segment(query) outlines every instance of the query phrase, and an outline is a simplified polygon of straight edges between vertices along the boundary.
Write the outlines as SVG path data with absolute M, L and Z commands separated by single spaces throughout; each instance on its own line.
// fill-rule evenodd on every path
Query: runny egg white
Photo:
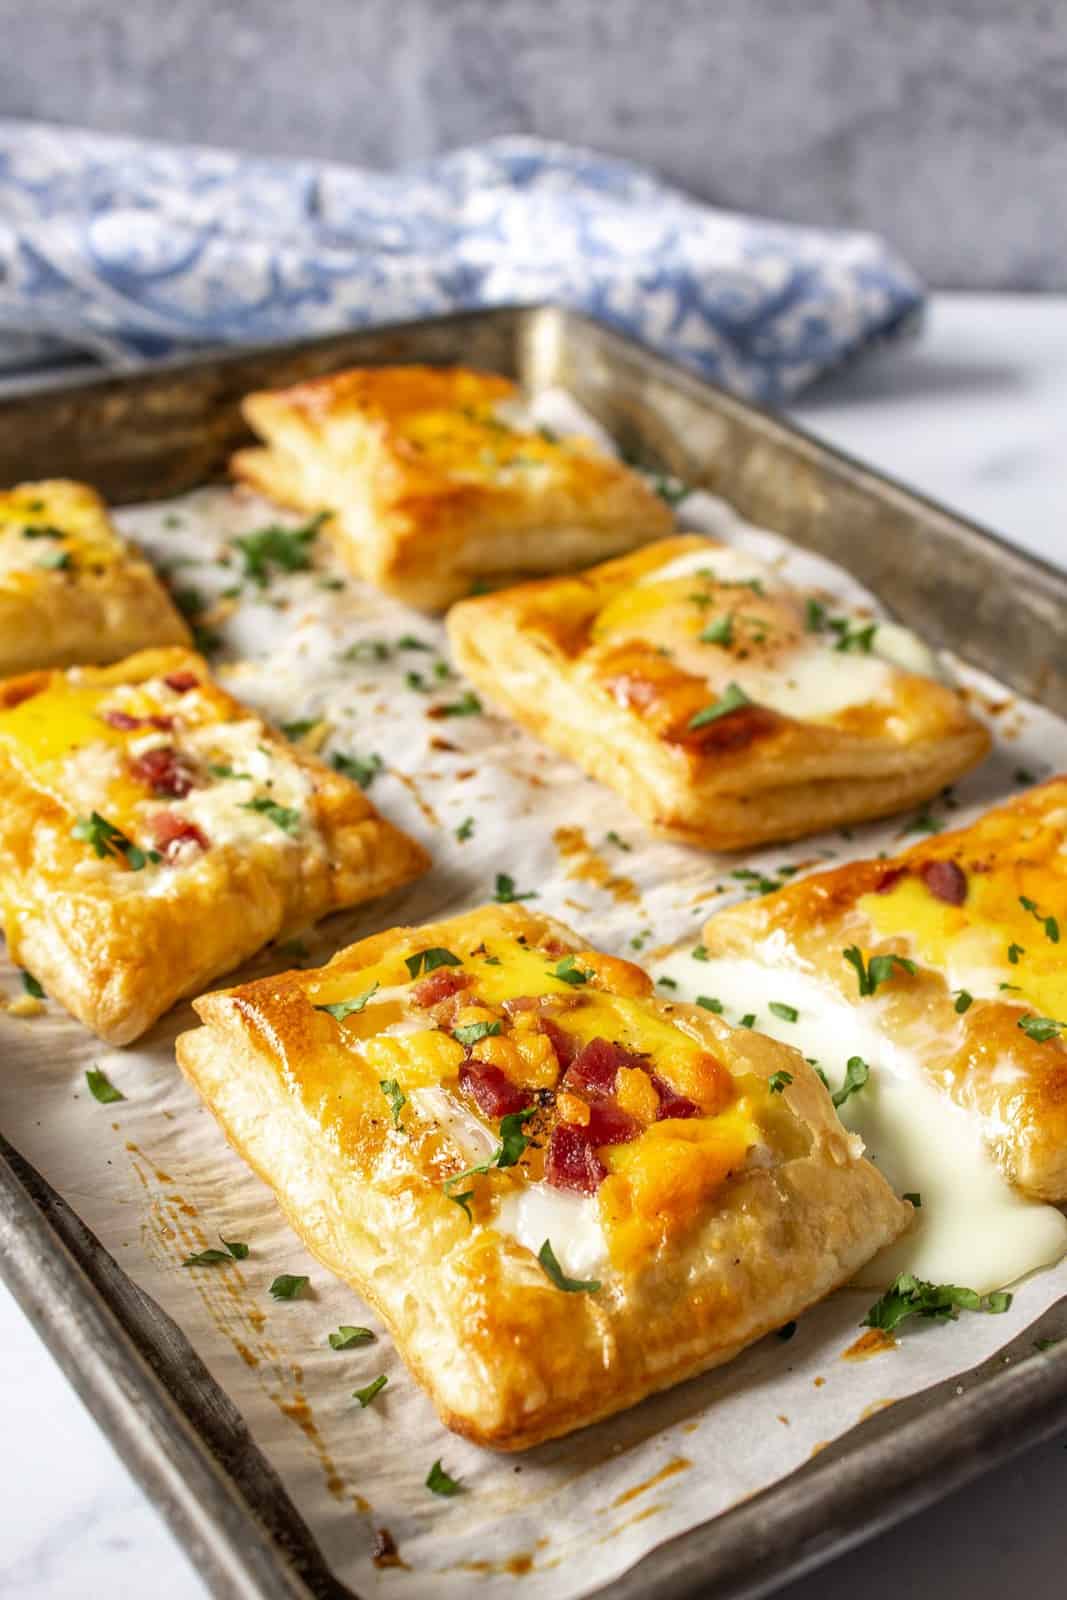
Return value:
M 864 1139 L 868 1155 L 899 1194 L 920 1196 L 914 1226 L 901 1240 L 878 1255 L 856 1278 L 861 1286 L 883 1288 L 900 1272 L 989 1292 L 1059 1260 L 1067 1251 L 1067 1220 L 1055 1207 L 1026 1198 L 1008 1183 L 989 1154 L 976 1122 L 927 1079 L 917 1055 L 893 1044 L 877 1027 L 879 999 L 865 1000 L 863 1009 L 848 1005 L 830 986 L 809 974 L 745 958 L 695 959 L 687 946 L 654 963 L 655 976 L 671 978 L 678 988 L 660 988 L 661 995 L 694 1003 L 700 996 L 722 1002 L 724 1020 L 736 1025 L 744 1015 L 755 1014 L 755 1026 L 818 1062 L 834 1090 L 843 1083 L 848 1058 L 859 1055 L 871 1068 L 868 1083 L 840 1107 L 841 1120 Z M 770 1012 L 771 1001 L 797 1012 L 796 1022 Z

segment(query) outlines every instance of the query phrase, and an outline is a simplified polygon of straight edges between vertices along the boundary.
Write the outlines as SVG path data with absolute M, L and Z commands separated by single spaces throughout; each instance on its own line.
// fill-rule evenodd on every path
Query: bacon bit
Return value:
M 642 1058 L 603 1038 L 594 1038 L 585 1045 L 573 1059 L 564 1076 L 563 1087 L 569 1091 L 588 1094 L 607 1095 L 613 1093 L 618 1067 L 644 1067 L 646 1062 Z
M 657 1074 L 650 1074 L 652 1083 L 660 1099 L 657 1121 L 672 1118 L 685 1119 L 700 1116 L 702 1111 L 694 1101 L 678 1092 L 665 1080 Z
M 597 1098 L 590 1104 L 590 1118 L 583 1131 L 590 1144 L 596 1147 L 630 1142 L 641 1130 L 641 1125 L 611 1099 Z
M 455 752 L 460 748 L 453 743 L 439 736 L 432 736 L 429 742 L 431 748 L 438 751 L 447 752 Z
M 956 862 L 942 859 L 925 862 L 919 869 L 921 879 L 934 897 L 949 905 L 959 906 L 964 903 L 967 893 L 967 880 L 965 874 Z
M 519 996 L 503 1000 L 503 1008 L 509 1016 L 518 1013 L 538 1009 L 540 1005 L 540 996 Z
M 132 731 L 145 728 L 152 728 L 166 733 L 173 728 L 173 718 L 161 715 L 153 715 L 142 717 L 135 716 L 120 710 L 109 710 L 103 713 L 103 720 L 111 726 L 122 731 Z
M 421 980 L 411 989 L 411 998 L 417 1006 L 428 1008 L 468 987 L 473 981 L 471 975 L 448 968 L 440 968 Z
M 908 869 L 903 866 L 896 866 L 885 869 L 875 885 L 874 893 L 884 894 L 890 891 L 902 877 L 906 876 Z
M 468 1060 L 460 1070 L 459 1078 L 460 1086 L 474 1101 L 480 1111 L 489 1118 L 497 1119 L 522 1111 L 530 1102 L 529 1095 L 516 1086 L 500 1069 L 490 1064 Z
M 552 1131 L 546 1156 L 545 1169 L 545 1181 L 554 1188 L 581 1194 L 593 1194 L 607 1175 L 607 1171 L 587 1137 L 587 1130 L 560 1122 Z
M 167 860 L 173 860 L 179 849 L 184 843 L 193 843 L 205 852 L 209 847 L 209 840 L 195 823 L 170 811 L 162 811 L 150 820 L 157 848 L 161 850 Z
M 381 1527 L 376 1530 L 372 1550 L 372 1561 L 378 1569 L 403 1568 L 407 1569 L 408 1565 L 400 1556 L 396 1542 L 388 1528 Z
M 196 781 L 195 773 L 184 759 L 172 746 L 151 749 L 131 763 L 131 770 L 135 777 L 147 784 L 156 794 L 174 798 L 183 798 L 194 788 Z
M 164 677 L 164 683 L 176 693 L 185 693 L 199 686 L 200 681 L 195 673 L 186 671 L 169 674 Z
M 570 1067 L 578 1050 L 578 1042 L 550 1018 L 543 1015 L 538 1019 L 539 1031 L 547 1036 L 555 1051 L 561 1069 L 565 1070 Z

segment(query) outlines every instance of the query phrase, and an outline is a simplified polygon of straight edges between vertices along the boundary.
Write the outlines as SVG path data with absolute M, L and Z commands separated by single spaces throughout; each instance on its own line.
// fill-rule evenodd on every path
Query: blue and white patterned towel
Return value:
M 391 174 L 311 161 L 274 159 L 109 137 L 63 127 L 0 120 L 0 365 L 22 364 L 76 349 L 118 366 L 214 344 L 270 341 L 464 308 L 549 300 L 590 313 L 745 395 L 776 402 L 867 345 L 912 323 L 923 297 L 917 277 L 876 236 L 764 222 L 701 205 L 627 162 L 531 138 L 503 138 Z

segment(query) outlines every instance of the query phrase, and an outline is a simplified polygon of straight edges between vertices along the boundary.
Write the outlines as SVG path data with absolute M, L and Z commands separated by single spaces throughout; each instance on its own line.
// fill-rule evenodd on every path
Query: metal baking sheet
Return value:
M 119 504 L 188 491 L 219 474 L 231 449 L 246 437 L 237 406 L 243 393 L 357 363 L 461 361 L 515 375 L 531 390 L 564 387 L 638 460 L 720 494 L 748 518 L 838 562 L 879 595 L 901 620 L 1050 709 L 1067 715 L 1067 577 L 765 413 L 705 384 L 596 324 L 550 306 L 464 315 L 177 364 L 132 377 L 105 377 L 0 400 L 0 483 L 61 474 L 86 479 Z M 84 1399 L 180 1536 L 215 1594 L 227 1597 L 342 1597 L 349 1594 L 328 1572 L 306 1525 L 229 1401 L 172 1320 L 134 1285 L 65 1203 L 17 1153 L 0 1141 L 0 1269 Z M 1067 1344 L 1031 1360 L 1033 1338 L 1067 1333 L 1064 1304 L 976 1370 L 869 1419 L 798 1472 L 718 1518 L 655 1549 L 610 1588 L 617 1596 L 757 1596 L 934 1499 L 1067 1423 Z

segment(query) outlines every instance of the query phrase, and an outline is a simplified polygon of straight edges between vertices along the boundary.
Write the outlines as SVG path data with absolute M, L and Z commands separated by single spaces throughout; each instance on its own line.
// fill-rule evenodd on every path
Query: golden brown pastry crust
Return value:
M 297 749 L 211 682 L 206 662 L 190 651 L 148 650 L 110 667 L 34 674 L 0 683 L 0 911 L 11 957 L 38 978 L 48 993 L 103 1038 L 120 1045 L 137 1037 L 173 1003 L 244 960 L 273 938 L 412 879 L 430 864 L 422 847 L 380 818 L 358 786 Z M 223 741 L 222 761 L 233 756 L 225 741 L 238 735 L 276 786 L 273 790 L 236 774 L 226 782 L 227 800 L 211 770 L 211 740 Z M 157 858 L 132 871 L 129 856 L 73 834 L 79 821 L 95 810 L 146 854 L 158 845 Z M 291 814 L 277 812 L 291 832 L 243 803 L 245 797 L 291 796 L 299 795 Z M 150 750 L 163 751 L 151 781 L 132 776 L 134 763 Z M 136 712 L 133 729 L 104 723 L 117 699 Z M 205 847 L 183 828 L 182 818 L 200 828 Z M 179 779 L 168 765 L 167 749 L 177 752 Z M 196 786 L 180 796 L 187 771 L 193 771 Z M 215 821 L 201 809 L 221 801 Z
M 573 577 L 543 580 L 461 602 L 448 614 L 449 633 L 457 663 L 482 693 L 535 734 L 614 789 L 650 824 L 684 841 L 723 850 L 803 836 L 825 828 L 888 815 L 928 797 L 980 760 L 989 747 L 989 733 L 967 710 L 957 692 L 934 680 L 887 666 L 886 693 L 817 720 L 782 714 L 754 701 L 702 723 L 701 714 L 753 664 L 787 679 L 796 655 L 774 665 L 782 650 L 830 653 L 832 647 L 805 636 L 801 596 L 754 593 L 743 583 L 708 579 L 668 580 L 679 593 L 649 625 L 612 621 L 615 609 L 676 558 L 724 548 L 694 535 L 662 541 Z M 679 607 L 689 605 L 694 627 L 730 618 L 729 644 L 708 644 L 690 637 L 684 665 L 667 645 Z M 872 658 L 833 653 L 833 669 L 844 674 L 868 669 Z
M 24 483 L 0 494 L 0 677 L 42 668 L 110 663 L 146 646 L 189 645 L 190 633 L 153 569 L 135 549 L 122 541 L 109 520 L 104 502 L 90 487 L 67 479 Z
M 280 391 L 251 394 L 243 404 L 244 415 L 266 447 L 239 451 L 230 463 L 236 477 L 282 505 L 306 512 L 333 511 L 325 530 L 353 572 L 414 606 L 441 610 L 484 579 L 496 583 L 529 573 L 569 570 L 628 549 L 670 531 L 673 519 L 665 503 L 635 474 L 585 440 L 507 424 L 497 409 L 520 398 L 515 384 L 500 376 L 459 368 L 408 367 L 353 369 Z
M 206 1026 L 178 1038 L 178 1059 L 235 1147 L 274 1189 L 295 1230 L 318 1257 L 375 1305 L 448 1426 L 495 1449 L 520 1449 L 592 1422 L 729 1358 L 835 1288 L 907 1225 L 910 1215 L 842 1128 L 823 1089 L 799 1054 L 765 1037 L 732 1028 L 698 1008 L 660 1002 L 640 968 L 584 950 L 568 928 L 511 906 L 490 907 L 423 928 L 396 928 L 350 947 L 317 972 L 293 972 L 202 997 L 194 1005 Z M 613 1151 L 645 1153 L 645 1166 L 613 1165 L 597 1199 L 611 1257 L 596 1273 L 597 1292 L 565 1292 L 550 1282 L 531 1249 L 506 1227 L 499 1207 L 536 1180 L 552 1157 L 551 1129 L 564 1115 L 566 1085 L 542 1090 L 521 1165 L 462 1180 L 473 1218 L 446 1194 L 446 1182 L 469 1164 L 443 1111 L 424 1114 L 404 1070 L 448 1085 L 441 1051 L 462 1052 L 449 1031 L 482 1002 L 528 983 L 533 965 L 555 989 L 556 1021 L 566 1028 L 599 1027 L 597 1006 L 627 1006 L 627 1038 L 653 1040 L 653 1059 L 727 1097 L 717 1115 L 657 1122 L 636 1142 Z M 435 946 L 452 952 L 475 983 L 436 1011 L 439 1032 L 385 1036 L 377 1019 L 411 1004 L 407 959 Z M 711 1159 L 718 1139 L 724 1168 L 730 1140 L 740 1140 L 741 1166 L 700 1183 L 700 1159 Z M 594 977 L 587 988 L 572 989 L 549 971 L 571 951 Z M 392 1077 L 409 1095 L 396 1130 L 378 1082 L 397 1059 Z M 376 968 L 380 987 L 344 1024 L 316 1007 L 365 994 Z M 486 1038 L 473 1051 L 513 1047 L 520 1025 L 505 1006 L 504 1038 Z M 746 1145 L 744 1117 L 757 1119 L 760 1162 Z M 785 1093 L 770 1093 L 769 1075 L 786 1071 Z M 453 1084 L 451 1106 L 466 1094 Z
M 1067 1202 L 1067 980 L 1059 936 L 1067 934 L 1067 777 L 1058 777 L 983 815 L 971 827 L 931 837 L 892 859 L 858 861 L 804 878 L 771 895 L 726 910 L 710 918 L 702 937 L 711 957 L 734 955 L 799 966 L 835 986 L 895 1041 L 915 1052 L 932 1082 L 976 1118 L 1005 1177 L 1034 1198 Z M 872 998 L 859 996 L 857 974 L 841 952 L 857 945 L 864 959 L 893 952 L 917 963 L 914 976 L 898 967 Z

